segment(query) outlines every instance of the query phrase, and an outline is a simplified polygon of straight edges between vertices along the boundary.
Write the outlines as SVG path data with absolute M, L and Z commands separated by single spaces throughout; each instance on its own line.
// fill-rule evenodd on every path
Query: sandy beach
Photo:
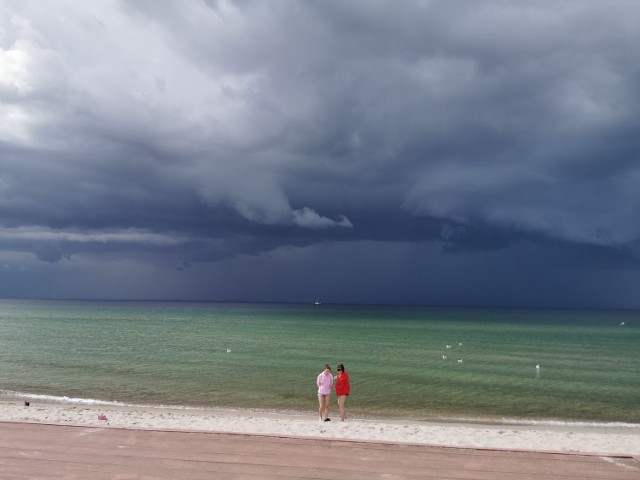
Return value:
M 176 430 L 272 435 L 277 436 L 406 443 L 443 446 L 546 451 L 640 455 L 640 427 L 616 427 L 503 425 L 425 422 L 412 420 L 351 418 L 346 422 L 319 422 L 314 414 L 289 414 L 219 409 L 200 410 L 123 406 L 104 406 L 69 404 L 49 404 L 32 402 L 26 407 L 22 401 L 0 401 L 0 422 L 22 422 L 63 425 L 102 426 L 137 429 Z

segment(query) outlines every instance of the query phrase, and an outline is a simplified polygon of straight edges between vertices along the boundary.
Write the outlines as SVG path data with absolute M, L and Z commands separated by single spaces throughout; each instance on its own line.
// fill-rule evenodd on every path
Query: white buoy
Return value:
M 445 348 L 447 349 L 451 349 L 451 345 L 446 345 Z
M 457 362 L 461 364 L 463 363 L 463 359 L 458 359 Z
M 464 343 L 460 342 L 459 341 L 458 346 L 462 347 L 464 345 L 462 344 Z
M 538 370 L 540 370 L 540 366 L 538 363 L 535 368 Z
M 231 353 L 231 349 L 227 348 L 226 351 L 226 353 Z

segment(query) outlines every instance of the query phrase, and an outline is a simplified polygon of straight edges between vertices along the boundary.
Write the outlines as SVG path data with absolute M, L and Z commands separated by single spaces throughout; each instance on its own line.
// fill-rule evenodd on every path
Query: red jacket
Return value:
M 335 386 L 336 396 L 348 395 L 350 392 L 350 387 L 349 376 L 348 372 L 344 371 L 338 377 Z

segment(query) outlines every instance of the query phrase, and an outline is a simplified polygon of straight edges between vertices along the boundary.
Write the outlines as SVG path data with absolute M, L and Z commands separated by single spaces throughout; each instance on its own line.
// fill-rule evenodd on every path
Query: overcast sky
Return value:
M 300 1 L 0 0 L 0 297 L 283 301 L 546 307 L 640 308 L 640 3 L 636 0 Z

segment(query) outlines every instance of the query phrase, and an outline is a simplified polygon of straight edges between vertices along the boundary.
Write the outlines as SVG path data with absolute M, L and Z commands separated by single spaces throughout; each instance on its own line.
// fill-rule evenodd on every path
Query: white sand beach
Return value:
M 178 430 L 224 432 L 294 437 L 298 436 L 331 439 L 342 439 L 481 448 L 640 455 L 640 426 L 626 427 L 554 426 L 424 422 L 412 420 L 368 419 L 351 418 L 346 422 L 319 422 L 313 411 L 307 415 L 258 412 L 243 410 L 209 409 L 204 410 L 139 407 L 102 406 L 71 404 L 51 404 L 32 402 L 26 407 L 22 401 L 2 401 L 0 405 L 0 421 L 92 426 L 105 426 L 139 429 Z

